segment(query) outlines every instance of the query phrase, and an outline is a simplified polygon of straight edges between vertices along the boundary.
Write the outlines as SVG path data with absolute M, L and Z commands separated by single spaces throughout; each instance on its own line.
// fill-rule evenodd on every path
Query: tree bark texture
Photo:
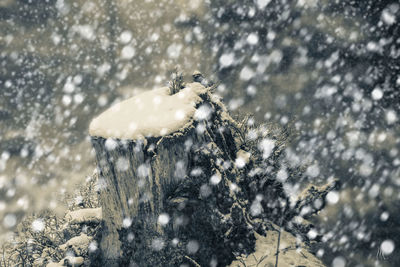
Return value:
M 164 210 L 164 202 L 167 196 L 175 190 L 180 182 L 186 175 L 186 169 L 191 156 L 187 141 L 194 143 L 202 142 L 203 136 L 197 134 L 194 126 L 182 132 L 159 138 L 150 138 L 146 140 L 114 140 L 112 147 L 106 145 L 107 139 L 100 137 L 92 137 L 92 142 L 96 155 L 102 187 L 99 195 L 104 217 L 103 234 L 100 246 L 107 264 L 116 263 L 122 254 L 121 240 L 126 238 L 119 233 L 123 227 L 129 227 L 130 221 L 141 222 L 148 231 L 155 231 L 163 235 L 163 228 L 157 224 L 158 217 Z M 142 236 L 137 238 L 145 239 L 150 237 Z

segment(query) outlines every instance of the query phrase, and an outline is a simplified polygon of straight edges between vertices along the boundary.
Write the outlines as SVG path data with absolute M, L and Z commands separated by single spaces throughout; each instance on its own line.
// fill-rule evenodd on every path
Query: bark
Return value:
M 99 169 L 101 182 L 104 186 L 100 193 L 100 202 L 103 209 L 104 224 L 103 229 L 103 235 L 100 245 L 106 260 L 116 263 L 124 252 L 121 246 L 121 240 L 127 238 L 119 233 L 123 228 L 123 223 L 125 218 L 125 228 L 129 227 L 128 221 L 142 222 L 145 228 L 144 233 L 155 231 L 162 235 L 164 230 L 157 223 L 158 216 L 164 211 L 164 202 L 167 196 L 173 192 L 186 175 L 185 169 L 189 162 L 191 155 L 185 143 L 188 139 L 194 143 L 202 141 L 203 137 L 196 134 L 194 126 L 182 132 L 159 138 L 148 139 L 144 141 L 136 140 L 114 140 L 117 144 L 114 149 L 107 149 L 105 144 L 106 139 L 99 137 L 92 137 L 92 143 L 95 150 Z M 143 241 L 151 237 L 140 236 Z

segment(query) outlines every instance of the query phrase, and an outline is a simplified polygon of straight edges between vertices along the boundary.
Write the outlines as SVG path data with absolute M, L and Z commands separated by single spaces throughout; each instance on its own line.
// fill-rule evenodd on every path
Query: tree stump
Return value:
M 187 176 L 187 168 L 192 156 L 190 151 L 193 144 L 204 143 L 204 129 L 200 126 L 203 121 L 210 120 L 214 111 L 210 102 L 211 95 L 207 88 L 198 83 L 191 83 L 177 93 L 171 95 L 168 87 L 144 93 L 122 102 L 112 107 L 93 120 L 90 127 L 91 140 L 95 151 L 100 177 L 100 201 L 103 211 L 104 225 L 100 247 L 107 263 L 116 265 L 124 252 L 120 242 L 133 238 L 127 233 L 122 233 L 123 229 L 129 227 L 132 222 L 140 222 L 143 227 L 142 236 L 136 237 L 148 242 L 149 236 L 145 236 L 147 232 L 156 232 L 162 235 L 164 230 L 163 223 L 168 217 L 159 217 L 165 210 L 164 203 L 167 198 Z
M 181 80 L 177 80 L 168 87 L 144 93 L 115 105 L 93 120 L 89 130 L 97 161 L 99 172 L 100 203 L 102 207 L 103 223 L 100 247 L 106 266 L 178 266 L 182 263 L 203 266 L 227 266 L 239 255 L 253 253 L 256 242 L 255 233 L 265 235 L 274 228 L 272 222 L 290 230 L 291 234 L 302 237 L 304 242 L 308 242 L 307 233 L 311 226 L 296 223 L 295 216 L 309 216 L 302 211 L 317 199 L 323 199 L 332 187 L 319 189 L 312 187 L 305 196 L 292 203 L 283 186 L 284 180 L 294 182 L 301 172 L 284 167 L 289 175 L 283 179 L 279 173 L 286 136 L 265 127 L 249 127 L 247 122 L 238 123 L 231 118 L 219 98 L 212 94 L 212 88 L 207 88 L 196 82 L 181 86 Z M 320 209 L 309 209 L 311 214 L 316 213 Z

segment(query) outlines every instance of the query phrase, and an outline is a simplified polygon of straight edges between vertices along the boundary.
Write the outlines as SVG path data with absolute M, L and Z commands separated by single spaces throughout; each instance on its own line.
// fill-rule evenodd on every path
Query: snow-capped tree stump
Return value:
M 137 96 L 117 104 L 106 111 L 92 121 L 89 129 L 100 173 L 100 203 L 102 207 L 104 224 L 100 247 L 107 264 L 117 264 L 118 260 L 124 252 L 120 242 L 132 237 L 122 235 L 122 230 L 129 227 L 132 222 L 140 222 L 146 230 L 157 232 L 163 234 L 163 224 L 167 217 L 159 216 L 165 211 L 164 202 L 167 197 L 187 175 L 186 171 L 191 157 L 190 149 L 193 144 L 201 143 L 204 138 L 203 129 L 197 128 L 198 122 L 210 119 L 212 111 L 212 103 L 208 102 L 211 96 L 210 91 L 199 83 L 191 83 L 178 92 L 173 92 L 167 87 L 146 92 Z M 146 236 L 134 236 L 143 240 L 150 238 Z
M 322 206 L 315 210 L 307 207 L 317 199 L 323 199 L 334 186 L 323 189 L 313 188 L 293 206 L 284 189 L 279 164 L 284 149 L 285 135 L 276 133 L 266 127 L 248 127 L 246 122 L 238 123 L 231 118 L 219 98 L 212 94 L 213 87 L 209 87 L 200 74 L 195 74 L 193 80 L 198 81 L 184 86 L 181 76 L 173 80 L 172 86 L 146 92 L 115 105 L 93 120 L 89 130 L 96 155 L 99 172 L 100 201 L 103 221 L 100 245 L 103 262 L 106 266 L 178 266 L 183 263 L 205 266 L 212 265 L 227 266 L 239 255 L 253 253 L 256 244 L 255 232 L 265 236 L 267 231 L 273 229 L 271 222 L 290 229 L 291 233 L 308 241 L 307 232 L 311 226 L 295 223 L 294 218 L 299 215 L 306 216 L 304 209 L 314 215 Z M 295 179 L 297 173 L 288 169 L 285 179 Z

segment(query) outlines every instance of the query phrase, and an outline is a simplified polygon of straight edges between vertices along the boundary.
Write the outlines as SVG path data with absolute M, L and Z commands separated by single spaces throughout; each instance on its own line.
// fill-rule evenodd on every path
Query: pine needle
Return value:
M 172 75 L 172 79 L 169 83 L 170 95 L 176 94 L 177 93 L 182 89 L 184 88 L 184 84 L 183 73 L 178 71 L 178 67 L 177 69 L 176 67 Z

